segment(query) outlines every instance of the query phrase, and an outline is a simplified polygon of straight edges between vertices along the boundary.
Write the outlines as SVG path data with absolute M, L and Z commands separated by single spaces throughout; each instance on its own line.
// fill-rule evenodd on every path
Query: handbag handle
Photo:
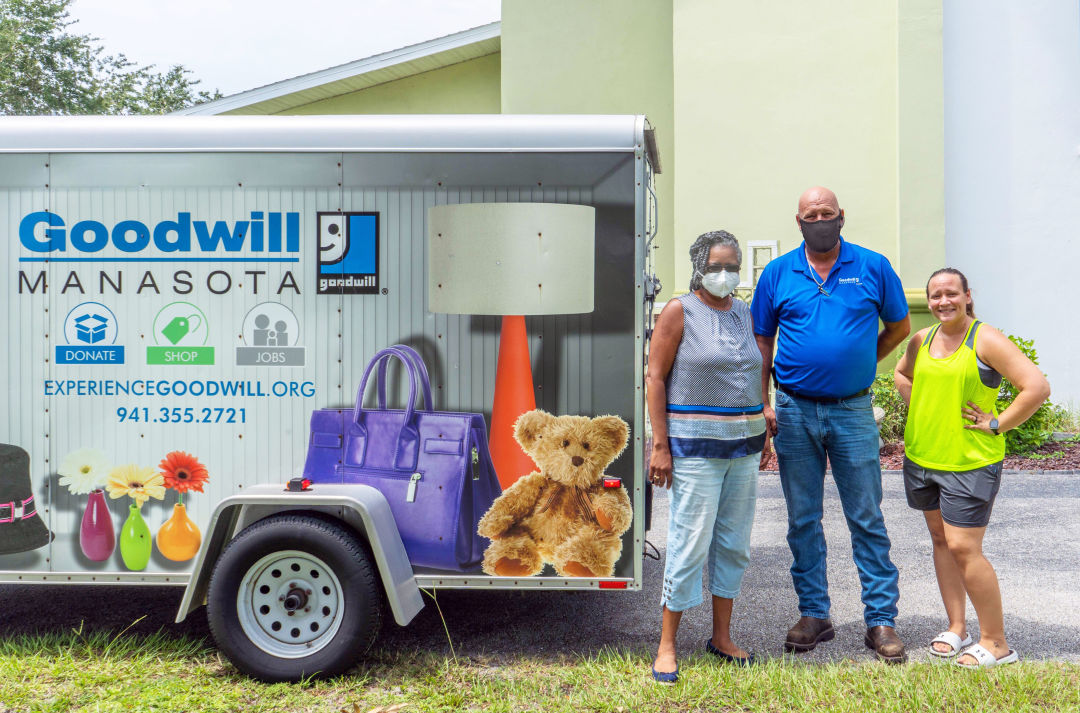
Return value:
M 422 392 L 424 403 L 422 410 L 429 412 L 433 411 L 433 402 L 429 376 L 426 365 L 423 359 L 413 348 L 403 344 L 398 344 L 388 348 L 403 353 L 416 371 Z M 379 361 L 377 385 L 378 407 L 381 411 L 386 409 L 386 375 L 390 361 L 389 358 Z
M 353 440 L 355 447 L 359 452 L 357 465 L 364 466 L 368 436 L 367 429 L 363 421 L 363 398 L 370 376 L 377 366 L 392 358 L 400 359 L 405 366 L 410 378 L 410 393 L 401 428 L 394 444 L 394 468 L 401 470 L 414 470 L 419 454 L 419 432 L 413 424 L 417 387 L 417 376 L 415 368 L 408 356 L 397 347 L 389 347 L 378 351 L 367 366 L 357 393 L 357 397 L 353 420 Z

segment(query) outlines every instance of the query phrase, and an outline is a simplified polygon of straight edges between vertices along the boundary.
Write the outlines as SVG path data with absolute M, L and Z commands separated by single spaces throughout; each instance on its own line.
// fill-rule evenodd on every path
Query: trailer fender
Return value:
M 319 484 L 304 492 L 288 492 L 280 485 L 257 485 L 219 502 L 212 515 L 176 617 L 177 624 L 205 602 L 211 573 L 226 544 L 246 527 L 266 517 L 290 511 L 320 512 L 343 521 L 366 539 L 370 546 L 394 620 L 401 626 L 407 625 L 423 607 L 423 601 L 389 506 L 381 492 L 369 486 L 345 484 Z

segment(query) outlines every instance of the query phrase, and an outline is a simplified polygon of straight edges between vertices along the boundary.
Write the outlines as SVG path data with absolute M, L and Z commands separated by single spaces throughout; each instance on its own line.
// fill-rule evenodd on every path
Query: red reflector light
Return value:
M 603 488 L 617 488 L 621 486 L 621 479 L 616 477 L 611 477 L 605 476 L 603 480 Z
M 625 581 L 602 581 L 598 583 L 600 589 L 627 589 L 629 583 Z

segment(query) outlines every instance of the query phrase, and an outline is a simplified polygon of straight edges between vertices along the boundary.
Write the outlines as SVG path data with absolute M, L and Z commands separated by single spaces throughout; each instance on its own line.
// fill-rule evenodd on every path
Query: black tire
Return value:
M 241 672 L 267 682 L 296 681 L 306 677 L 335 676 L 349 669 L 376 640 L 382 621 L 381 588 L 366 545 L 357 535 L 333 519 L 313 514 L 282 514 L 256 522 L 230 541 L 215 565 L 208 587 L 207 606 L 208 623 L 217 645 Z

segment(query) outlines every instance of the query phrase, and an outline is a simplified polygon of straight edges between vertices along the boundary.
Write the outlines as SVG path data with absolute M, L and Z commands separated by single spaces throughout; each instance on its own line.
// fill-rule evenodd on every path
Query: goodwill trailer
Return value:
M 376 117 L 44 117 L 0 119 L 0 221 L 4 252 L 1 369 L 5 382 L 0 418 L 0 582 L 184 586 L 177 622 L 205 603 L 216 641 L 242 671 L 272 681 L 345 671 L 375 639 L 384 607 L 403 626 L 422 608 L 421 589 L 640 589 L 646 515 L 643 376 L 652 300 L 659 288 L 649 260 L 657 217 L 651 176 L 659 167 L 651 129 L 644 116 L 380 116 Z M 493 473 L 488 446 L 500 340 L 499 316 L 526 313 L 527 352 L 537 406 L 555 415 L 618 416 L 629 425 L 628 448 L 606 468 L 607 487 L 624 488 L 634 513 L 610 570 L 575 577 L 548 567 L 532 577 L 491 574 L 479 565 L 488 542 L 477 534 L 475 522 L 519 473 Z M 519 294 L 500 280 L 524 245 L 535 253 L 513 277 L 544 309 L 477 312 L 447 307 L 432 293 L 456 289 L 467 298 Z M 589 296 L 585 308 L 557 299 L 582 289 Z M 569 206 L 578 232 L 561 228 Z M 583 499 L 578 493 L 565 500 L 570 513 Z

